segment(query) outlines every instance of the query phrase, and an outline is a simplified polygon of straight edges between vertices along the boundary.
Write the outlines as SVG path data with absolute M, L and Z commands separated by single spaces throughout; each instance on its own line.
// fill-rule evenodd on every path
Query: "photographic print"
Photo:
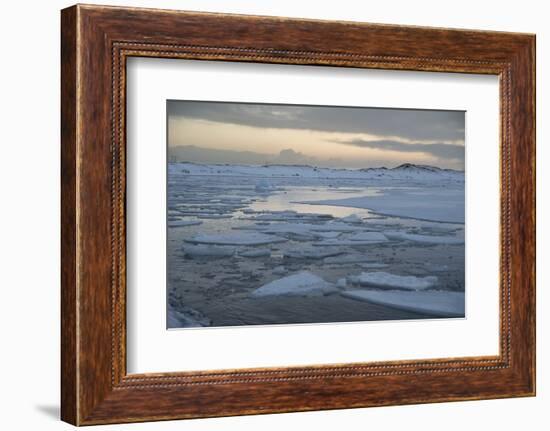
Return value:
M 176 328 L 379 321 L 465 317 L 465 111 L 454 111 L 168 100 L 167 111 L 167 328 Z

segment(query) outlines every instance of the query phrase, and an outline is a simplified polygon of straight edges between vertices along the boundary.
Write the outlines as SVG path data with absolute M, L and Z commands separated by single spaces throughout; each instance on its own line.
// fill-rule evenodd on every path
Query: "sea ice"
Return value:
M 362 223 L 363 220 L 356 214 L 351 214 L 351 215 L 344 217 L 340 218 L 341 221 L 348 223 Z
M 326 258 L 331 256 L 335 256 L 345 253 L 339 250 L 334 250 L 330 251 L 326 250 L 310 248 L 299 248 L 301 249 L 289 250 L 283 252 L 283 257 L 287 258 L 296 259 L 321 259 Z
M 384 242 L 388 241 L 387 237 L 383 234 L 379 232 L 359 232 L 348 238 L 353 241 L 365 241 L 380 242 Z
M 218 234 L 200 234 L 195 236 L 191 239 L 185 241 L 190 243 L 203 244 L 230 245 L 240 245 L 244 246 L 249 245 L 262 245 L 287 241 L 286 239 L 277 236 L 254 232 L 246 232 L 244 233 Z
M 261 193 L 265 193 L 269 192 L 273 190 L 273 187 L 270 182 L 265 179 L 260 179 L 257 183 L 255 187 L 256 192 Z
M 306 204 L 317 205 L 330 205 L 369 209 L 379 214 L 412 218 L 431 221 L 457 223 L 464 223 L 464 188 L 462 183 L 459 187 L 435 187 L 427 181 L 426 187 L 386 188 L 381 194 L 339 199 L 330 199 L 302 202 Z
M 338 222 L 330 222 L 322 225 L 311 225 L 311 230 L 318 232 L 325 232 L 329 231 L 336 232 L 351 232 L 363 230 L 359 227 L 355 226 L 350 226 L 349 224 Z
M 211 320 L 198 311 L 193 309 L 189 307 L 183 307 L 179 310 L 175 310 L 169 306 L 167 310 L 167 327 L 170 328 L 193 327 L 202 327 L 211 325 Z
M 286 268 L 283 266 L 276 266 L 272 271 L 273 274 L 276 275 L 283 275 L 287 273 L 288 272 Z
M 232 215 L 224 214 L 198 214 L 197 217 L 203 219 L 225 219 L 232 218 Z
M 412 290 L 418 290 L 430 288 L 436 284 L 439 279 L 435 276 L 420 277 L 412 276 L 402 276 L 384 272 L 364 272 L 357 276 L 352 276 L 348 277 L 348 280 L 356 284 L 374 286 L 384 288 L 396 288 Z
M 343 255 L 329 257 L 325 258 L 323 262 L 327 264 L 340 264 L 344 265 L 348 264 L 352 264 L 368 262 L 372 262 L 372 257 L 369 258 L 366 254 L 357 255 L 351 254 Z
M 345 288 L 347 286 L 347 282 L 346 278 L 341 278 L 337 280 L 337 287 L 340 288 Z
M 341 234 L 341 232 L 334 232 L 332 231 L 322 232 L 316 231 L 318 232 L 314 232 L 314 235 L 319 238 L 324 239 L 334 239 L 340 236 Z
M 359 266 L 366 269 L 380 269 L 385 268 L 389 266 L 388 264 L 380 263 L 372 263 L 369 262 L 365 263 L 360 263 Z
M 298 273 L 290 275 L 266 284 L 255 290 L 250 295 L 254 297 L 275 296 L 314 296 L 325 295 L 337 291 L 336 287 L 332 284 L 327 282 L 320 277 L 308 271 L 303 271 Z
M 385 291 L 363 290 L 349 290 L 341 293 L 344 296 L 353 299 L 365 301 L 390 307 L 403 310 L 417 312 L 431 315 L 435 317 L 463 317 L 465 314 L 465 296 L 463 292 L 438 291 L 419 291 L 415 292 L 401 291 Z
M 425 265 L 428 270 L 434 272 L 444 272 L 449 270 L 449 266 L 445 264 L 435 264 L 430 262 L 426 262 Z
M 390 232 L 384 232 L 384 235 L 390 239 L 404 240 L 417 242 L 431 244 L 440 244 L 459 245 L 464 244 L 464 238 L 462 238 L 451 236 L 442 236 L 428 235 L 414 234 L 402 232 L 388 231 Z
M 246 250 L 239 253 L 240 256 L 245 257 L 255 258 L 260 257 L 267 257 L 271 255 L 271 250 L 266 248 L 260 248 L 256 249 Z
M 312 243 L 313 246 L 321 247 L 328 246 L 361 246 L 375 244 L 380 243 L 386 241 L 378 240 L 362 240 L 340 239 L 329 239 L 331 240 L 326 240 Z
M 202 224 L 202 221 L 198 220 L 176 220 L 168 222 L 168 226 L 171 227 L 182 227 L 198 225 Z
M 184 247 L 184 252 L 186 256 L 193 257 L 229 257 L 234 255 L 236 248 L 234 247 L 199 244 L 195 245 L 189 244 Z

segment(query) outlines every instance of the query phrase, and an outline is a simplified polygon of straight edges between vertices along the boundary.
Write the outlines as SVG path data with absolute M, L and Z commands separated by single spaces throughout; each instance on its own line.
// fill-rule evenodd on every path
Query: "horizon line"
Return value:
M 277 166 L 300 167 L 306 167 L 314 169 L 345 170 L 355 171 L 357 170 L 361 171 L 370 170 L 381 170 L 379 169 L 392 170 L 400 168 L 408 165 L 413 167 L 424 168 L 434 168 L 443 171 L 451 171 L 461 173 L 465 173 L 465 170 L 449 168 L 443 168 L 438 166 L 425 164 L 418 164 L 409 162 L 405 162 L 393 167 L 382 166 L 358 168 L 348 167 L 326 167 L 307 164 L 296 164 L 274 163 L 251 164 L 243 163 L 214 163 L 179 160 L 172 161 L 168 160 L 167 163 L 184 163 L 205 166 L 239 166 L 262 167 Z

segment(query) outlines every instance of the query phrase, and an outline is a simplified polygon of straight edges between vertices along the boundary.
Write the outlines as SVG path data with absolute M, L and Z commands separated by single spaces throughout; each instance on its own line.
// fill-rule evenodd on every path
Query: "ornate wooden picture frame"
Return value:
M 535 35 L 263 17 L 78 5 L 62 11 L 61 45 L 62 53 L 62 136 L 62 382 L 61 417 L 66 422 L 81 425 L 360 407 L 525 396 L 535 395 Z M 337 66 L 355 68 L 471 73 L 498 75 L 500 84 L 501 215 L 500 222 L 500 355 L 494 356 L 256 369 L 145 374 L 126 374 L 126 234 L 125 230 L 126 154 L 126 59 L 140 57 Z

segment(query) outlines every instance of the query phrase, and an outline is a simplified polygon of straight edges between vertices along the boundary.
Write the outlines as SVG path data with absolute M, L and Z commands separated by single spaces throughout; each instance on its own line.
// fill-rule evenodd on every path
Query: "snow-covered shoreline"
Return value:
M 169 164 L 169 173 L 183 173 L 189 175 L 207 175 L 236 176 L 268 177 L 275 178 L 294 177 L 324 179 L 345 179 L 382 180 L 392 179 L 397 180 L 407 180 L 428 181 L 436 179 L 460 183 L 464 181 L 464 172 L 450 169 L 441 169 L 436 167 L 410 164 L 405 164 L 392 168 L 381 167 L 377 168 L 354 169 L 328 168 L 305 165 L 235 165 L 213 164 L 202 164 L 187 162 L 175 162 Z

